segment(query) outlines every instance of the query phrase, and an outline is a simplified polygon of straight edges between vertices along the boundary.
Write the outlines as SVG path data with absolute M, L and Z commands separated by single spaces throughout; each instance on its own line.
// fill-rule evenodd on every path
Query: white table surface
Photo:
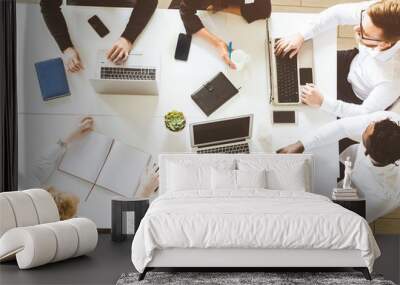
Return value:
M 183 111 L 188 123 L 254 113 L 254 122 L 252 148 L 257 152 L 270 152 L 295 141 L 304 134 L 335 119 L 335 117 L 306 106 L 286 107 L 277 107 L 269 104 L 269 83 L 267 77 L 267 62 L 265 50 L 266 22 L 261 20 L 248 25 L 242 17 L 223 13 L 211 14 L 203 13 L 202 17 L 206 26 L 226 40 L 233 41 L 234 48 L 246 51 L 252 58 L 245 70 L 240 73 L 229 71 L 213 49 L 201 39 L 193 37 L 188 62 L 177 61 L 173 58 L 178 35 L 184 28 L 177 10 L 157 10 L 147 27 L 135 43 L 134 52 L 148 51 L 159 57 L 161 62 L 160 96 L 108 95 L 97 95 L 88 81 L 94 65 L 96 50 L 109 48 L 122 32 L 130 15 L 130 8 L 63 7 L 73 43 L 79 51 L 86 69 L 78 74 L 67 74 L 72 96 L 49 102 L 42 101 L 34 67 L 35 62 L 61 56 L 58 47 L 46 28 L 38 5 L 18 3 L 17 7 L 18 25 L 18 80 L 20 171 L 25 174 L 32 168 L 39 155 L 71 130 L 83 116 L 90 115 L 94 117 L 97 131 L 149 152 L 156 159 L 160 152 L 190 152 L 189 128 L 185 128 L 182 132 L 172 133 L 165 128 L 163 118 L 165 113 L 172 110 Z M 74 192 L 81 198 L 80 215 L 93 219 L 99 228 L 110 227 L 110 202 L 115 193 L 95 187 L 87 202 L 83 201 L 91 184 L 69 175 L 55 171 L 49 183 L 63 191 Z M 238 94 L 207 118 L 191 99 L 190 94 L 219 71 L 226 72 L 241 88 Z M 314 39 L 315 83 L 329 96 L 336 96 L 336 32 L 334 29 Z M 338 147 L 336 143 L 315 151 L 316 169 L 314 185 L 315 192 L 330 196 L 338 175 Z M 294 32 L 293 27 L 299 27 L 311 18 L 313 14 L 272 13 L 272 33 L 276 36 Z M 271 110 L 295 109 L 298 113 L 298 124 L 290 126 L 271 125 Z M 101 40 L 86 22 L 94 14 L 98 15 L 112 32 Z

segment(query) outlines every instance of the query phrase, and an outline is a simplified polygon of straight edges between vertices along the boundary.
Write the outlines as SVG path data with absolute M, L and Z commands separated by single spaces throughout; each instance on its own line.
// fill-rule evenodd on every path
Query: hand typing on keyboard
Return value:
M 304 42 L 304 38 L 300 33 L 296 33 L 296 34 L 283 38 L 280 39 L 276 42 L 275 47 L 275 54 L 278 56 L 282 56 L 282 57 L 289 53 L 289 57 L 292 58 L 298 53 L 300 49 Z
M 125 38 L 121 37 L 118 41 L 114 43 L 112 47 L 107 53 L 107 59 L 114 63 L 115 64 L 121 64 L 126 61 L 133 46 L 131 42 Z
M 322 105 L 324 98 L 321 93 L 316 87 L 314 84 L 307 84 L 306 86 L 302 87 L 301 92 L 301 98 L 300 96 L 302 103 L 303 103 L 312 107 L 314 107 L 318 108 Z

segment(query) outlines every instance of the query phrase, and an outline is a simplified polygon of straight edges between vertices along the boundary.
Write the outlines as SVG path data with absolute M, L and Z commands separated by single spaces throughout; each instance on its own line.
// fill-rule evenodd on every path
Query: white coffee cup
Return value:
M 250 60 L 250 56 L 245 52 L 243 50 L 237 49 L 232 52 L 231 57 L 232 62 L 236 65 L 236 70 L 239 71 L 243 69 Z

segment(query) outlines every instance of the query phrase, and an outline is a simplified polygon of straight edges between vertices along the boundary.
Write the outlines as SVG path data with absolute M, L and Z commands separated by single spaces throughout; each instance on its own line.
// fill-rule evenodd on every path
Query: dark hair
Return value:
M 366 150 L 368 155 L 375 161 L 381 165 L 384 166 L 394 163 L 400 159 L 400 125 L 393 121 L 389 119 L 385 119 L 374 124 L 374 128 L 373 132 L 369 137 L 366 142 Z

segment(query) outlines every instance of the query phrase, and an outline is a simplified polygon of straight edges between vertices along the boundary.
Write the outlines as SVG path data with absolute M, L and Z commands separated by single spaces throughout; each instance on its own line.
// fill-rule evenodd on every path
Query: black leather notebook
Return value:
M 211 114 L 231 98 L 238 93 L 238 90 L 221 71 L 213 78 L 194 93 L 190 96 L 194 101 L 208 117 Z

